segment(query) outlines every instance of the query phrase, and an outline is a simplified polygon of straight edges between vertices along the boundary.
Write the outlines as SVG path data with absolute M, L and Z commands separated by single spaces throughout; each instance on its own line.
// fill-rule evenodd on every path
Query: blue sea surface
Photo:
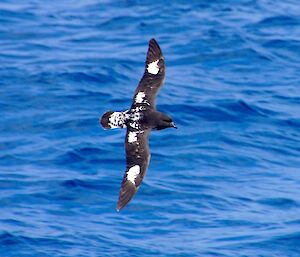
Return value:
M 298 0 L 150 1 L 62 0 L 58 1 L 18 0 L 1 0 L 0 5 L 0 257 L 23 256 L 59 257 L 82 256 L 257 256 L 300 257 L 300 5 Z M 134 199 L 120 212 L 115 211 L 119 190 L 125 169 L 124 140 L 125 130 L 102 130 L 98 119 L 107 110 L 124 110 L 130 107 L 134 91 L 143 73 L 148 42 L 152 37 L 158 40 L 164 54 L 167 70 L 165 83 L 157 98 L 157 108 L 172 116 L 179 129 L 169 129 L 152 133 L 150 139 L 152 157 L 147 175 Z

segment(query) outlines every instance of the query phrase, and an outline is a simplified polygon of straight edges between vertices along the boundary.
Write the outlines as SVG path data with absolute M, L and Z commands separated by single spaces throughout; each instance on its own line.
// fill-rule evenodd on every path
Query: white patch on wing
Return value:
M 144 99 L 146 95 L 145 92 L 141 91 L 139 92 L 138 92 L 135 98 L 135 103 L 141 104 L 139 103 L 144 103 L 148 105 L 150 105 L 147 100 Z
M 153 62 L 148 64 L 147 67 L 147 71 L 150 73 L 155 75 L 158 74 L 159 70 L 158 64 L 159 60 L 157 60 Z
M 143 131 L 137 131 L 133 132 L 131 130 L 128 134 L 128 143 L 133 143 L 137 142 L 137 144 L 139 144 L 137 136 L 139 135 L 137 134 L 141 134 L 145 132 Z
M 131 132 L 131 130 L 128 134 L 128 143 L 133 143 L 137 141 L 137 132 Z
M 135 186 L 135 180 L 138 174 L 140 174 L 140 166 L 138 165 L 136 165 L 132 167 L 127 171 L 127 180 L 128 180 L 134 184 Z
M 139 91 L 135 98 L 135 102 L 138 103 L 143 103 L 145 95 L 145 93 L 141 91 L 140 93 Z

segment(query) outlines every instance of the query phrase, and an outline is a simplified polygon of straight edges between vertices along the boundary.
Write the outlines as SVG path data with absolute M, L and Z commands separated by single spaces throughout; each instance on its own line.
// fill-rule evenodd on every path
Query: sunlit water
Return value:
M 20 1 L 2 0 L 0 6 L 0 256 L 191 256 L 300 256 L 300 48 L 300 6 L 298 0 L 278 1 L 107 1 Z M 158 109 L 171 115 L 180 129 L 152 132 L 150 140 L 152 157 L 147 176 L 132 202 L 118 214 L 115 209 L 120 185 L 125 170 L 124 141 L 125 130 L 104 131 L 98 124 L 98 118 L 106 109 L 123 110 L 130 106 L 133 93 L 143 72 L 148 40 L 153 37 L 157 39 L 164 53 L 167 69 L 165 84 L 158 97 Z

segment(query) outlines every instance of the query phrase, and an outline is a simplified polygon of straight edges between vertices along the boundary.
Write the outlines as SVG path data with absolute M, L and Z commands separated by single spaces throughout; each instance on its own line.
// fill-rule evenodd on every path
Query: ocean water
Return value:
M 2 0 L 0 6 L 0 257 L 39 256 L 45 257 L 68 256 L 268 256 L 288 257 L 300 256 L 300 7 L 298 0 L 157 1 L 115 1 L 81 0 L 41 1 Z M 97 120 L 107 109 L 124 110 L 130 106 L 133 93 L 143 72 L 148 40 L 156 37 L 164 53 L 167 69 L 165 84 L 157 99 L 158 109 L 171 115 L 180 129 L 152 132 L 150 139 L 152 158 L 147 175 L 137 194 L 128 206 L 119 213 L 115 210 L 120 185 L 125 169 L 124 142 L 125 130 L 103 131 Z

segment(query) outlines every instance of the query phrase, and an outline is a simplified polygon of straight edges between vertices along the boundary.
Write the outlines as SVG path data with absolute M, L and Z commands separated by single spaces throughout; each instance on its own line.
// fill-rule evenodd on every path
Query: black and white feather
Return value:
M 155 109 L 156 108 L 155 103 L 156 96 L 159 90 L 163 83 L 165 76 L 165 64 L 163 55 L 159 46 L 153 38 L 149 43 L 144 74 L 135 92 L 132 107 L 141 104 L 145 104 L 150 106 Z
M 165 76 L 165 67 L 164 58 L 160 48 L 155 39 L 151 39 L 149 42 L 144 74 L 135 91 L 133 101 L 130 109 L 122 112 L 107 111 L 101 118 L 100 123 L 105 129 L 122 128 L 127 128 L 125 141 L 126 163 L 126 169 L 120 189 L 119 200 L 117 206 L 117 210 L 121 209 L 130 201 L 137 191 L 147 171 L 150 160 L 150 153 L 148 139 L 150 132 L 154 129 L 158 130 L 170 127 L 176 128 L 170 117 L 163 113 L 156 111 L 156 96 L 163 83 Z

